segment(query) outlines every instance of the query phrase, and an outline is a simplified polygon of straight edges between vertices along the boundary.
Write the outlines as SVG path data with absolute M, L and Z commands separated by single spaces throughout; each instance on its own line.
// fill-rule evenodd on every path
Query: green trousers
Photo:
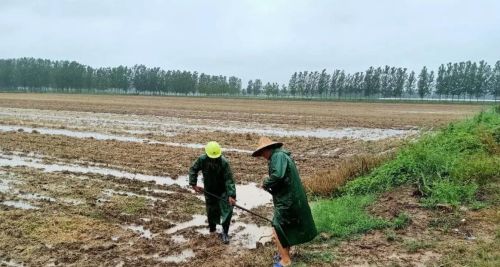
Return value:
M 205 195 L 206 207 L 207 214 L 209 226 L 211 230 L 218 224 L 222 225 L 224 232 L 227 233 L 229 229 L 229 227 L 233 213 L 233 207 L 228 203 L 226 193 L 221 196 L 225 201 L 209 196 Z

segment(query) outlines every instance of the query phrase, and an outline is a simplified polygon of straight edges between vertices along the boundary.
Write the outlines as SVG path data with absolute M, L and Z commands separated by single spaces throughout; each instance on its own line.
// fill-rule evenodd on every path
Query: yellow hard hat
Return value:
M 205 151 L 208 157 L 215 159 L 220 157 L 222 153 L 220 145 L 217 142 L 213 141 L 209 141 L 205 147 Z

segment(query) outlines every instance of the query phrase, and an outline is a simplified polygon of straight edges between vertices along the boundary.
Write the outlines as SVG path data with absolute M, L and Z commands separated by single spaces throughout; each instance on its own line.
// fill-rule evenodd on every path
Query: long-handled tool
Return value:
M 271 220 L 261 215 L 251 211 L 247 209 L 236 204 L 234 204 L 234 206 L 253 215 L 266 221 L 270 223 L 275 230 L 277 235 L 284 241 L 285 241 L 287 245 L 289 242 L 284 231 L 279 223 L 275 223 Z M 228 200 L 221 197 L 205 190 L 204 188 L 203 190 L 204 193 L 222 201 L 228 201 Z
M 269 219 L 261 215 L 251 211 L 243 207 L 236 204 L 234 204 L 234 207 L 236 207 L 251 214 L 264 220 L 272 224 L 273 222 Z M 227 199 L 223 199 L 222 197 L 216 195 L 205 190 L 203 190 L 203 192 L 222 201 L 227 201 Z

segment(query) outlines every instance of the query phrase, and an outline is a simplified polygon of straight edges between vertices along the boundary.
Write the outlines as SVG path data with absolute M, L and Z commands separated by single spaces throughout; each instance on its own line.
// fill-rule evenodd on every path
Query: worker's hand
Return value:
M 204 188 L 196 185 L 193 185 L 192 188 L 196 193 L 202 193 L 204 192 Z
M 234 206 L 236 204 L 236 200 L 232 197 L 230 197 L 229 196 L 228 201 L 231 206 Z

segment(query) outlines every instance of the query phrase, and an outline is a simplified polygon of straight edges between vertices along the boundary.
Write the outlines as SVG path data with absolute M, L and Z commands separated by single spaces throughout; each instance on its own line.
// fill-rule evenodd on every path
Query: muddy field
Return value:
M 203 152 L 203 146 L 207 141 L 216 140 L 223 146 L 225 156 L 230 160 L 237 184 L 238 203 L 271 218 L 272 209 L 270 195 L 258 188 L 268 168 L 265 161 L 252 158 L 250 154 L 260 136 L 264 135 L 283 142 L 293 154 L 303 178 L 311 177 L 332 168 L 347 158 L 361 154 L 379 154 L 397 150 L 403 143 L 412 141 L 424 131 L 432 130 L 449 122 L 470 116 L 485 107 L 469 105 L 341 103 L 317 102 L 147 97 L 14 94 L 0 94 L 0 265 L 15 266 L 63 265 L 90 266 L 145 266 L 156 265 L 179 266 L 270 266 L 274 248 L 270 242 L 271 228 L 265 222 L 237 211 L 230 231 L 231 245 L 222 245 L 217 236 L 211 236 L 206 227 L 203 198 L 187 188 L 187 172 L 192 161 Z M 429 265 L 443 258 L 458 246 L 480 246 L 491 238 L 495 222 L 483 220 L 480 213 L 462 211 L 449 221 L 464 221 L 448 231 L 426 227 L 441 213 L 420 208 L 409 187 L 380 199 L 370 211 L 382 217 L 392 217 L 391 210 L 404 210 L 415 216 L 410 229 L 395 234 L 402 242 L 391 242 L 384 231 L 374 231 L 357 239 L 339 242 L 322 236 L 310 244 L 296 248 L 293 252 L 298 266 L 363 265 Z M 407 242 L 429 242 L 425 249 L 407 250 Z

